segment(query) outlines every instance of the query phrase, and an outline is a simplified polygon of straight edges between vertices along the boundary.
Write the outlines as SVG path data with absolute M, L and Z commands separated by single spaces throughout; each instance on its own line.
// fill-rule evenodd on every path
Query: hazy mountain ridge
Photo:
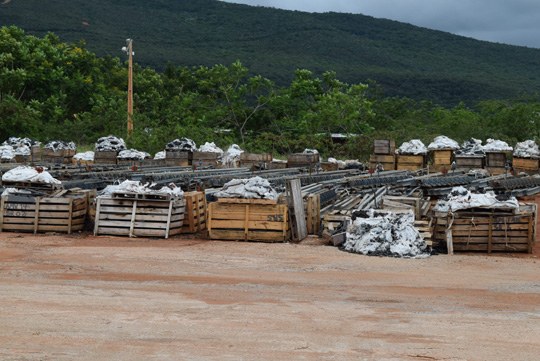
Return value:
M 134 38 L 135 61 L 162 71 L 168 61 L 178 66 L 229 64 L 238 59 L 255 74 L 259 74 L 281 84 L 287 84 L 293 77 L 295 69 L 306 68 L 318 75 L 327 70 L 334 70 L 340 80 L 356 83 L 372 79 L 381 85 L 389 95 L 406 96 L 448 104 L 466 101 L 511 97 L 521 92 L 536 92 L 540 85 L 540 50 L 485 42 L 389 20 L 377 19 L 368 16 L 336 13 L 309 13 L 233 4 L 210 0 L 158 0 L 154 1 L 98 0 L 87 2 L 18 0 L 0 6 L 0 25 L 18 25 L 29 34 L 42 35 L 48 31 L 54 32 L 62 41 L 75 42 L 85 38 L 88 49 L 100 56 L 110 55 L 121 57 L 125 38 Z

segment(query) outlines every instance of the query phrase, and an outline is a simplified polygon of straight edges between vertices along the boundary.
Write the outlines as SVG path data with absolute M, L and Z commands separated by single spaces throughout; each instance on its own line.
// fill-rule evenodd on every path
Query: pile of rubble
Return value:
M 107 136 L 99 138 L 95 145 L 95 151 L 100 152 L 107 152 L 112 151 L 119 152 L 127 149 L 125 143 L 123 139 L 112 135 Z
M 227 183 L 223 186 L 222 190 L 216 193 L 217 198 L 233 198 L 256 199 L 265 199 L 276 200 L 278 199 L 278 195 L 274 188 L 270 184 L 267 180 L 257 176 L 249 179 L 235 179 Z
M 76 150 L 76 146 L 74 142 L 54 141 L 50 141 L 43 147 L 46 149 L 50 149 L 54 152 L 56 152 L 60 150 Z

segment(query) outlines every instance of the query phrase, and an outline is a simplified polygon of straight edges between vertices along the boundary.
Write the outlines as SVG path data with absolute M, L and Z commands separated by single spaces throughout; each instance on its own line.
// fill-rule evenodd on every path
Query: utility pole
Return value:
M 133 112 L 133 58 L 132 60 L 134 54 L 132 46 L 133 39 L 126 39 L 126 46 L 121 49 L 126 52 L 129 57 L 128 74 L 128 104 L 127 127 L 127 135 L 129 139 L 133 130 L 133 118 L 132 120 Z

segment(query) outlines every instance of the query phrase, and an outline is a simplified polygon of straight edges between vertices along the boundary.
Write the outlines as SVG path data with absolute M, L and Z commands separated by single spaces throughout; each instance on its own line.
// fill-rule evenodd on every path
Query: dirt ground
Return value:
M 0 232 L 0 360 L 538 360 L 540 353 L 540 265 L 538 245 L 533 255 L 512 256 L 508 255 L 440 255 L 418 260 L 360 256 L 343 252 L 336 248 L 317 245 L 320 240 L 312 239 L 300 244 L 274 244 L 210 241 L 182 236 L 171 240 L 124 239 L 81 235 L 27 235 Z

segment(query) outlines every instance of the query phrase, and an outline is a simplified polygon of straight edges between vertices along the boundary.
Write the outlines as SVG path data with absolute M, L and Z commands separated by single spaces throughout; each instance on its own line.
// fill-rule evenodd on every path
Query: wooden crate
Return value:
M 304 202 L 307 230 L 308 234 L 313 234 L 315 235 L 320 233 L 321 224 L 320 199 L 320 194 L 311 194 L 306 197 Z
M 481 155 L 476 156 L 470 155 L 462 156 L 464 155 L 456 155 L 455 158 L 456 163 L 456 167 L 461 169 L 484 168 L 485 164 L 485 157 Z
M 395 170 L 396 166 L 395 155 L 386 155 L 372 154 L 370 157 L 370 168 L 375 169 L 378 163 L 382 164 L 384 170 Z
M 246 152 L 240 154 L 240 160 L 243 164 L 244 162 L 251 163 L 256 163 L 260 162 L 264 163 L 267 162 L 271 162 L 273 158 L 271 154 L 244 153 Z
M 114 151 L 96 151 L 94 154 L 94 163 L 97 164 L 104 164 L 111 165 L 117 164 L 117 158 L 118 152 Z
M 185 199 L 157 200 L 144 200 L 131 198 L 124 198 L 104 197 L 97 200 L 94 231 L 94 235 L 110 235 L 136 237 L 159 237 L 164 238 L 181 233 L 185 211 Z
M 504 167 L 490 167 L 488 166 L 485 168 L 492 176 L 505 174 L 506 170 Z M 508 174 L 510 174 L 510 170 L 509 168 Z
M 184 221 L 182 229 L 182 233 L 196 233 L 202 231 L 206 229 L 206 223 L 208 216 L 208 211 L 207 207 L 206 196 L 204 192 L 187 192 L 183 194 L 186 201 Z
M 450 230 L 452 243 L 454 251 L 484 251 L 490 253 L 494 251 L 515 252 L 532 252 L 532 246 L 535 236 L 535 224 L 536 210 L 533 212 L 525 212 L 512 215 L 502 215 L 495 213 L 489 214 L 476 214 L 464 212 L 457 212 L 454 219 L 444 217 L 436 219 L 435 237 L 438 242 L 448 240 L 449 236 L 446 232 L 446 227 L 450 224 Z
M 283 169 L 287 168 L 287 163 L 285 162 L 276 162 L 272 161 L 272 162 L 267 163 L 267 169 L 271 170 L 278 169 Z
M 41 161 L 41 151 L 42 153 L 41 147 L 40 145 L 36 145 L 31 147 L 31 152 L 32 160 L 33 162 L 37 162 Z
M 320 162 L 321 168 L 325 171 L 336 171 L 340 168 L 339 167 L 338 163 L 326 162 L 322 162 L 321 164 Z
M 508 152 L 486 152 L 486 159 L 487 163 L 485 164 L 489 167 L 496 168 L 503 168 L 504 170 L 505 163 L 506 165 L 508 159 L 507 156 Z
M 523 158 L 513 157 L 513 159 L 512 164 L 516 171 L 516 175 L 523 172 L 528 174 L 531 175 L 537 174 L 539 171 L 539 159 L 537 158 Z
M 31 232 L 35 233 L 40 232 L 56 232 L 69 233 L 82 230 L 85 224 L 85 220 L 88 208 L 88 197 L 83 194 L 70 197 L 34 197 L 12 196 L 5 196 L 1 198 L 0 227 L 0 231 Z
M 165 153 L 166 157 L 164 158 L 169 159 L 185 159 L 192 160 L 193 158 L 193 152 L 185 151 L 167 151 L 167 149 Z
M 192 164 L 191 163 L 188 159 L 176 158 L 168 158 L 164 159 L 164 165 L 169 166 L 173 166 L 188 167 Z
M 425 168 L 426 164 L 426 155 L 397 155 L 397 165 L 396 170 L 404 170 L 406 169 L 411 170 L 416 170 L 420 169 Z
M 72 164 L 72 158 L 74 154 L 75 156 L 75 151 L 69 150 L 62 150 L 54 151 L 48 148 L 43 148 L 43 161 L 45 162 L 59 164 Z
M 81 166 L 90 165 L 94 164 L 94 161 L 92 160 L 80 160 L 81 164 Z M 79 164 L 78 163 L 78 159 L 72 158 L 71 159 L 71 163 L 75 165 Z
M 374 154 L 381 155 L 393 155 L 395 152 L 395 140 L 392 139 L 390 140 L 383 139 L 385 140 L 374 140 Z
M 218 159 L 221 155 L 220 153 L 208 152 L 200 152 L 197 151 L 193 152 L 192 160 L 192 164 L 198 167 L 199 166 L 215 166 L 219 165 L 219 163 Z
M 288 207 L 284 204 L 270 204 L 266 202 L 260 203 L 264 200 L 244 200 L 240 203 L 235 199 L 220 199 L 220 201 L 208 204 L 208 230 L 209 238 L 215 240 L 237 240 L 271 242 L 285 242 L 289 237 L 289 228 Z
M 306 153 L 296 153 L 288 155 L 287 159 L 287 163 L 289 168 L 296 167 L 306 167 L 315 166 L 319 162 L 320 158 L 320 154 Z

